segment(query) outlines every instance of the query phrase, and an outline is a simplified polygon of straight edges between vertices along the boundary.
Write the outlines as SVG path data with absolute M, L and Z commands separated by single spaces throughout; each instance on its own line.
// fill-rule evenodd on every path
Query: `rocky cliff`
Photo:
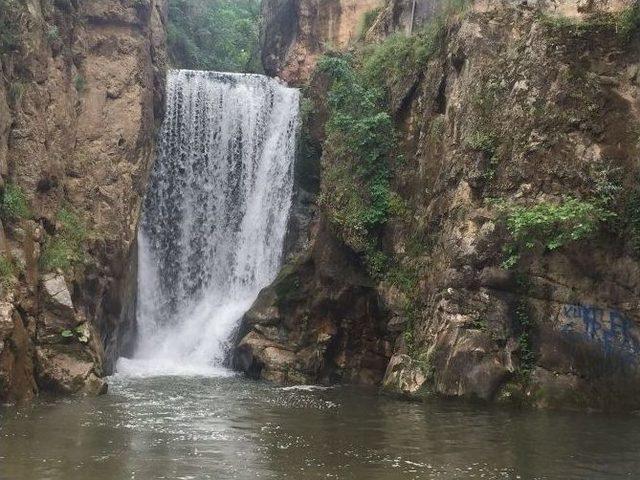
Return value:
M 0 72 L 0 166 L 3 189 L 0 273 L 2 280 L 0 327 L 0 401 L 28 399 L 40 391 L 61 393 L 98 392 L 105 388 L 102 378 L 116 357 L 131 346 L 135 300 L 136 231 L 142 196 L 154 153 L 154 131 L 162 116 L 165 69 L 165 0 L 30 0 L 24 1 L 2 0 L 0 4 Z
M 328 93 L 347 95 L 331 87 L 330 68 L 314 73 L 307 91 L 310 108 L 302 153 L 323 151 L 316 213 L 301 248 L 294 253 L 273 286 L 266 289 L 244 319 L 235 364 L 252 375 L 282 382 L 353 382 L 383 385 L 386 390 L 414 397 L 434 394 L 554 407 L 637 408 L 640 383 L 640 271 L 638 225 L 640 130 L 640 8 L 636 2 L 513 2 L 476 1 L 470 5 L 427 2 L 422 26 L 413 25 L 415 38 L 384 40 L 391 31 L 407 31 L 406 14 L 412 3 L 393 0 L 382 9 L 366 35 L 368 43 L 328 64 L 343 83 L 355 81 L 341 73 L 350 62 L 355 70 L 385 72 L 376 82 L 385 93 L 385 109 L 400 139 L 385 160 L 388 180 L 372 184 L 353 155 L 361 147 L 340 139 L 346 122 L 325 122 L 331 116 Z M 371 221 L 367 202 L 376 202 L 374 186 L 389 190 L 382 220 Z M 285 50 L 275 51 L 281 71 L 288 72 Z M 365 93 L 368 80 L 352 85 Z M 416 44 L 429 53 L 416 55 Z
M 300 85 L 308 80 L 314 68 L 318 56 L 328 49 L 344 49 L 363 35 L 368 26 L 365 18 L 368 12 L 377 11 L 383 4 L 382 0 L 265 0 L 262 5 L 263 19 L 262 44 L 262 60 L 267 75 L 278 76 L 292 84 Z

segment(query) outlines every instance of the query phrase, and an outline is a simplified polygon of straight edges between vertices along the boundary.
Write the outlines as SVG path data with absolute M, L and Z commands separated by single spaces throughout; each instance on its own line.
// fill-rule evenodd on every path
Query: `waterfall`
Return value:
M 133 360 L 120 359 L 117 370 L 127 375 L 221 374 L 226 343 L 244 312 L 248 310 L 260 291 L 274 279 L 280 265 L 284 237 L 291 204 L 296 134 L 298 126 L 299 92 L 265 76 L 178 70 L 169 72 L 167 90 L 167 112 L 159 137 L 158 154 L 145 200 L 139 233 L 138 323 L 138 345 Z

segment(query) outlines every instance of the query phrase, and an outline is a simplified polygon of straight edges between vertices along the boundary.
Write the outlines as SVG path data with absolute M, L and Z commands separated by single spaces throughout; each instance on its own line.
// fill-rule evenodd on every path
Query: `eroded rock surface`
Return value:
M 3 45 L 0 60 L 3 79 L 0 83 L 0 163 L 3 183 L 14 187 L 23 194 L 29 210 L 16 218 L 2 217 L 7 245 L 17 269 L 3 284 L 3 300 L 13 308 L 13 327 L 8 334 L 3 331 L 0 342 L 14 347 L 2 350 L 0 372 L 0 400 L 17 400 L 32 396 L 38 389 L 64 393 L 104 391 L 101 378 L 118 355 L 130 348 L 134 332 L 136 233 L 142 197 L 154 154 L 153 137 L 162 115 L 166 63 L 164 50 L 166 11 L 165 0 L 92 0 L 80 2 L 17 2 L 4 14 L 12 16 L 11 45 Z M 46 268 L 42 255 L 47 249 L 61 267 Z
M 381 7 L 383 0 L 267 0 L 263 3 L 262 10 L 264 18 L 262 58 L 267 75 L 278 76 L 289 83 L 300 85 L 309 79 L 314 68 L 317 58 L 328 48 L 344 48 L 363 34 L 362 29 L 365 14 Z
M 634 6 L 630 1 L 511 2 L 477 1 L 467 10 L 446 20 L 444 45 L 422 70 L 409 72 L 389 90 L 389 109 L 401 134 L 403 161 L 392 165 L 394 189 L 406 203 L 408 214 L 389 220 L 381 237 L 385 254 L 414 277 L 410 291 L 387 277 L 374 281 L 366 273 L 362 259 L 339 240 L 339 227 L 331 225 L 321 207 L 317 208 L 305 252 L 287 264 L 280 277 L 262 295 L 243 323 L 242 368 L 253 375 L 285 382 L 371 381 L 390 391 L 418 397 L 429 394 L 526 403 L 542 407 L 637 408 L 640 385 L 640 262 L 630 234 L 628 203 L 637 190 L 640 116 L 640 42 L 636 30 L 624 40 L 608 15 Z M 517 267 L 505 268 L 505 247 L 511 242 L 503 214 L 492 198 L 515 205 L 560 204 L 569 197 L 591 200 L 611 186 L 617 193 L 611 206 L 621 223 L 600 229 L 593 237 L 558 248 L 534 248 L 521 256 Z M 392 32 L 407 30 L 407 9 L 413 2 L 388 1 L 366 37 L 376 43 Z M 309 91 L 317 114 L 310 128 L 317 144 L 322 144 L 322 128 L 313 124 L 326 118 L 322 78 L 313 75 Z M 441 2 L 417 2 L 426 23 Z M 277 52 L 276 71 L 288 72 L 287 56 Z M 341 160 L 324 154 L 323 173 Z

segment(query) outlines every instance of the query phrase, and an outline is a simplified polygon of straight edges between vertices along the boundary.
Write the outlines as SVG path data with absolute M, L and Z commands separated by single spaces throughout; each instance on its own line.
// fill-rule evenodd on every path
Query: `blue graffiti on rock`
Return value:
M 630 362 L 637 362 L 640 358 L 640 342 L 638 332 L 633 321 L 616 309 L 604 309 L 599 307 L 586 305 L 564 305 L 562 313 L 567 322 L 562 326 L 561 331 L 567 334 L 579 334 L 590 342 L 599 344 L 607 355 L 618 354 Z

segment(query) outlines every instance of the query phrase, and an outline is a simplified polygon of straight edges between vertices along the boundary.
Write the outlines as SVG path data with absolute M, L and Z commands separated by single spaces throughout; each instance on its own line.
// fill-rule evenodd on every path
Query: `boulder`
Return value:
M 94 373 L 94 362 L 72 352 L 62 352 L 56 349 L 45 347 L 38 347 L 36 351 L 36 360 L 37 382 L 41 389 L 61 394 L 69 394 L 82 393 L 90 395 L 97 395 L 106 392 L 107 384 Z
M 390 359 L 383 381 L 383 389 L 389 392 L 398 393 L 412 397 L 419 396 L 425 389 L 428 378 L 427 374 L 421 366 L 409 356 L 404 354 L 396 354 Z
M 42 280 L 42 285 L 47 309 L 48 309 L 57 314 L 66 317 L 75 317 L 74 307 L 70 293 L 65 280 L 63 276 L 58 274 L 53 273 L 44 276 Z

